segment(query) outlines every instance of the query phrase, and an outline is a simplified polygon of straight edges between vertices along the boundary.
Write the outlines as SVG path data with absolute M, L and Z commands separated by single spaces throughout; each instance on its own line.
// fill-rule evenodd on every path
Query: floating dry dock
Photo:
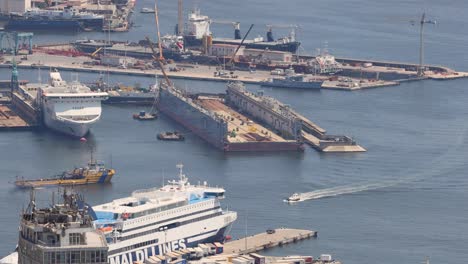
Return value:
M 284 228 L 274 229 L 274 232 L 268 232 L 260 233 L 255 235 L 240 239 L 231 241 L 224 244 L 224 254 L 229 254 L 236 253 L 243 254 L 255 252 L 270 248 L 300 241 L 301 240 L 313 238 L 317 237 L 317 231 Z
M 223 95 L 205 94 L 187 94 L 173 87 L 162 87 L 159 92 L 158 107 L 160 111 L 187 128 L 200 137 L 215 147 L 226 152 L 237 151 L 299 151 L 304 149 L 303 144 L 298 135 L 294 137 L 291 135 L 284 135 L 280 136 L 271 129 L 250 119 L 247 115 L 242 114 L 226 104 L 226 100 Z
M 159 93 L 158 106 L 161 112 L 167 115 L 215 147 L 227 152 L 234 151 L 304 151 L 304 142 L 308 143 L 318 150 L 329 152 L 341 152 L 366 151 L 352 140 L 345 136 L 330 136 L 325 134 L 325 130 L 319 127 L 309 120 L 294 111 L 288 106 L 273 98 L 247 91 L 241 82 L 232 82 L 227 85 L 227 94 L 188 94 L 173 87 L 162 87 Z

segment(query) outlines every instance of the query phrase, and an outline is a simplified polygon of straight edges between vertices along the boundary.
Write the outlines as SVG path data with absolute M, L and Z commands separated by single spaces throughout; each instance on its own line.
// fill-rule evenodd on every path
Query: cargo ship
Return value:
M 64 192 L 59 202 L 45 208 L 38 208 L 32 191 L 30 204 L 21 216 L 19 227 L 18 250 L 6 258 L 17 258 L 11 263 L 70 263 L 129 264 L 137 262 L 142 263 L 154 256 L 169 255 L 172 251 L 186 250 L 191 255 L 199 244 L 224 242 L 237 216 L 236 212 L 222 209 L 221 200 L 225 198 L 225 189 L 218 187 L 211 187 L 205 182 L 201 184 L 190 184 L 179 163 L 179 180 L 170 180 L 164 186 L 134 191 L 131 195 L 101 205 L 91 206 L 85 202 L 82 195 Z M 179 263 L 171 259 L 170 263 Z
M 251 117 L 242 114 L 247 108 L 254 107 L 265 108 L 265 114 L 267 111 L 266 106 L 255 104 L 255 106 L 249 101 L 242 105 L 246 108 L 240 108 L 238 112 L 227 104 L 241 101 L 241 96 L 232 91 L 237 88 L 236 84 L 231 84 L 228 88 L 228 93 L 224 95 L 204 94 L 188 94 L 174 87 L 161 85 L 157 103 L 160 112 L 168 116 L 216 148 L 226 152 L 241 151 L 304 151 L 304 146 L 301 140 L 300 131 L 301 124 L 299 119 L 291 119 L 278 113 L 274 114 L 272 122 L 276 122 L 282 126 L 269 125 L 269 122 L 256 123 Z M 250 96 L 247 92 L 245 95 Z
M 194 46 L 202 46 L 204 37 L 208 36 L 213 44 L 222 44 L 239 45 L 241 42 L 241 36 L 240 31 L 237 27 L 235 30 L 234 38 L 212 38 L 212 34 L 210 27 L 212 21 L 207 15 L 201 15 L 200 10 L 196 9 L 191 12 L 188 16 L 187 31 L 184 36 L 185 45 L 189 47 Z M 283 51 L 296 53 L 301 43 L 296 40 L 294 27 L 289 36 L 288 36 L 275 40 L 273 36 L 272 26 L 269 26 L 267 32 L 267 38 L 266 40 L 262 37 L 251 39 L 246 39 L 243 44 L 244 48 L 253 49 Z
M 14 182 L 17 187 L 22 188 L 31 188 L 51 186 L 76 185 L 94 184 L 103 183 L 109 183 L 114 175 L 116 170 L 106 168 L 104 163 L 102 162 L 91 159 L 86 167 L 82 168 L 76 168 L 70 171 L 66 171 L 62 173 L 62 174 L 52 178 L 36 179 L 27 180 L 25 179 L 18 179 Z
M 68 30 L 73 29 L 102 30 L 104 20 L 104 16 L 87 12 L 83 12 L 71 7 L 68 7 L 62 10 L 49 10 L 33 8 L 21 14 L 10 14 L 2 16 L 2 20 L 7 21 L 5 28 L 9 30 Z
M 72 43 L 75 49 L 81 52 L 93 54 L 104 54 L 129 57 L 133 57 L 139 59 L 152 59 L 153 55 L 148 42 L 145 40 L 141 40 L 137 43 L 130 43 L 119 41 L 113 41 L 111 42 L 103 40 L 90 40 L 87 39 L 83 40 L 78 40 Z M 166 59 L 181 60 L 188 59 L 191 55 L 191 53 L 184 51 L 184 42 L 183 37 L 179 36 L 167 35 L 161 37 L 161 42 L 164 56 Z

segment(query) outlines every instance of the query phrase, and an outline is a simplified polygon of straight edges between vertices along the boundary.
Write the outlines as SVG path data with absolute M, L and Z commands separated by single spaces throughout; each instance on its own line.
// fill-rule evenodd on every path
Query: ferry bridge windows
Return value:
M 79 233 L 70 233 L 69 236 L 69 241 L 70 245 L 79 245 L 81 242 L 81 234 Z
M 70 251 L 48 252 L 44 253 L 44 263 L 53 264 L 76 264 L 99 263 L 103 263 L 101 264 L 107 263 L 107 250 L 84 250 L 82 251 Z

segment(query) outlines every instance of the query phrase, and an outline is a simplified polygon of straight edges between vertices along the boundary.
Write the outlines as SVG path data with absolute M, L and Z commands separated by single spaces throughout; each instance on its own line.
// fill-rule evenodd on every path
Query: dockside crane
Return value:
M 160 32 L 159 23 L 158 14 L 157 1 L 155 0 L 155 4 L 154 8 L 155 12 L 154 11 L 155 16 L 155 20 L 157 32 L 157 39 L 158 43 L 159 55 L 158 60 L 163 61 L 165 61 L 163 54 L 163 51 L 161 41 Z
M 157 53 L 154 47 L 153 43 L 148 36 L 146 36 L 146 40 L 147 40 L 151 50 L 153 54 L 152 56 L 155 61 L 158 62 L 160 68 L 162 72 L 164 78 L 168 86 L 172 86 L 172 83 L 168 77 L 165 71 L 164 65 L 162 60 L 159 58 Z
M 232 55 L 229 61 L 228 60 L 228 65 L 232 70 L 234 67 L 234 62 L 233 64 L 236 55 L 243 44 L 245 40 L 249 34 L 252 29 L 254 25 L 255 24 L 251 24 L 251 25 L 246 33 L 237 47 L 235 51 Z

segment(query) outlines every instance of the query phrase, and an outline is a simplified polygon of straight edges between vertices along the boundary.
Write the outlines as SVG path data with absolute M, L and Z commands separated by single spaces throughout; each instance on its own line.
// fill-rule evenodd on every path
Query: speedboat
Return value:
M 155 13 L 155 10 L 151 8 L 143 7 L 140 11 L 140 13 Z
M 291 195 L 287 200 L 287 202 L 297 202 L 301 200 L 301 198 L 299 194 L 297 193 L 295 193 Z

